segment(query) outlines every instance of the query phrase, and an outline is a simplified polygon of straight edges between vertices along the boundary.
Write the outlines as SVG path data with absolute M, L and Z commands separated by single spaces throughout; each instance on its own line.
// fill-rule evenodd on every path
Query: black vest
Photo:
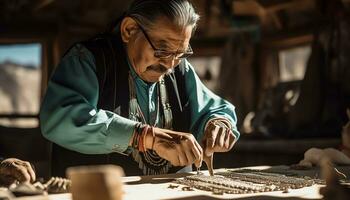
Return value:
M 129 105 L 129 94 L 128 79 L 129 67 L 127 61 L 127 57 L 120 34 L 115 35 L 105 34 L 82 43 L 85 47 L 91 51 L 95 58 L 96 72 L 99 83 L 99 92 L 98 109 L 113 111 L 117 114 L 122 116 L 128 119 Z M 124 170 L 126 175 L 142 175 L 142 171 L 138 167 L 138 163 L 135 162 L 132 157 L 116 153 L 96 155 L 88 155 L 69 150 L 53 143 L 52 152 L 52 175 L 64 177 L 66 169 L 71 166 L 86 165 L 113 164 L 121 166 Z M 188 95 L 186 95 L 185 82 L 184 74 L 186 69 L 183 61 L 174 70 L 171 74 L 165 76 L 165 82 L 168 94 L 169 101 L 173 116 L 173 130 L 185 132 L 190 132 L 190 116 Z M 174 167 L 170 169 L 169 173 L 173 173 L 182 168 Z

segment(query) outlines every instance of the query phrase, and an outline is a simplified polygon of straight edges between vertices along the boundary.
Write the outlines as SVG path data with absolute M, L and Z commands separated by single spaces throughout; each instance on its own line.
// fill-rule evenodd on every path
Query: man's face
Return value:
M 134 21 L 136 29 L 130 36 L 128 41 L 123 41 L 127 43 L 127 51 L 130 62 L 132 66 L 141 79 L 148 82 L 158 82 L 166 73 L 170 72 L 173 68 L 179 64 L 181 60 L 177 58 L 180 55 L 188 50 L 189 43 L 193 27 L 191 25 L 184 28 L 178 28 L 170 23 L 166 18 L 159 18 L 156 22 L 156 26 L 150 30 L 144 30 L 135 20 L 128 18 L 133 21 Z M 167 58 L 159 58 L 155 53 L 158 49 L 166 53 L 170 53 L 171 56 Z M 130 22 L 131 25 L 134 22 Z

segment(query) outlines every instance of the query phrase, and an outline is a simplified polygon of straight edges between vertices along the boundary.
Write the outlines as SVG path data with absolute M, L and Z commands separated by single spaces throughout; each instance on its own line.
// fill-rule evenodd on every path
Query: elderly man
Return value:
M 9 158 L 2 160 L 0 157 L 0 187 L 7 187 L 14 183 L 19 182 L 33 182 L 36 180 L 36 176 L 34 171 L 30 163 L 26 161 L 24 161 L 14 158 Z
M 236 116 L 232 105 L 214 94 L 203 85 L 191 65 L 186 59 L 193 53 L 189 43 L 199 17 L 188 0 L 135 0 L 109 33 L 98 36 L 91 40 L 74 45 L 65 55 L 51 78 L 41 109 L 40 116 L 41 127 L 43 135 L 54 143 L 53 150 L 53 174 L 63 176 L 65 170 L 68 166 L 112 163 L 122 166 L 128 175 L 137 174 L 159 174 L 175 172 L 185 166 L 190 167 L 194 163 L 197 168 L 201 166 L 203 157 L 207 160 L 211 160 L 214 152 L 225 152 L 230 150 L 239 136 L 236 126 Z

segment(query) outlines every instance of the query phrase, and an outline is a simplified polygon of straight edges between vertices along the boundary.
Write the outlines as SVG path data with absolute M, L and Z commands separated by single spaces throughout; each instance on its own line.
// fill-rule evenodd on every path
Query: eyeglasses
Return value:
M 151 40 L 145 30 L 139 25 L 140 28 L 146 39 L 151 46 L 154 51 L 154 57 L 158 58 L 159 59 L 164 59 L 164 60 L 173 58 L 176 59 L 183 59 L 188 57 L 192 55 L 193 53 L 193 51 L 190 45 L 189 44 L 185 52 L 170 52 L 165 50 L 159 49 L 156 48 L 151 41 Z

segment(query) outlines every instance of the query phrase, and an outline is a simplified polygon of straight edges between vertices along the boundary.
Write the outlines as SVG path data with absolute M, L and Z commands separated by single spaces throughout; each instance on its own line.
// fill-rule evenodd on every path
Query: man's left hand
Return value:
M 219 118 L 218 120 L 214 120 L 210 122 L 209 123 L 205 130 L 204 137 L 202 143 L 204 148 L 203 148 L 205 156 L 210 157 L 215 152 L 226 152 L 231 150 L 235 144 L 236 138 L 232 131 L 228 122 L 221 121 Z

